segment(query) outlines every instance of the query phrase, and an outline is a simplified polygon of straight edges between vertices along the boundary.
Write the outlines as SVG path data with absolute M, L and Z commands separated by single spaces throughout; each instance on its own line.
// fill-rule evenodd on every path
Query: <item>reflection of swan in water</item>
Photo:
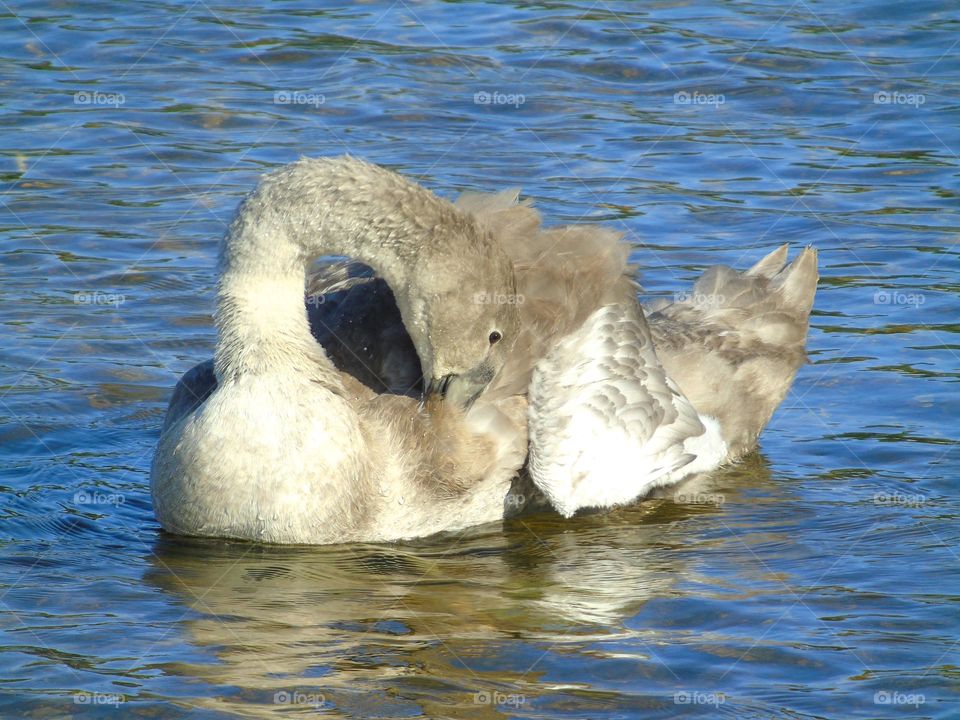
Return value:
M 724 518 L 730 506 L 742 507 L 740 488 L 767 490 L 769 469 L 757 455 L 720 475 L 712 491 L 726 495 L 726 506 L 655 501 L 568 520 L 549 512 L 508 521 L 502 531 L 476 529 L 463 536 L 445 535 L 398 546 L 357 544 L 321 547 L 275 547 L 205 540 L 158 539 L 146 581 L 191 612 L 175 631 L 192 647 L 174 649 L 178 661 L 161 667 L 168 674 L 192 679 L 196 688 L 188 702 L 252 717 L 272 717 L 289 708 L 273 704 L 277 692 L 321 695 L 333 714 L 432 717 L 509 717 L 510 707 L 476 708 L 473 694 L 483 691 L 534 697 L 546 691 L 540 666 L 527 671 L 544 652 L 602 657 L 608 652 L 657 664 L 659 651 L 642 629 L 633 630 L 631 621 L 650 599 L 672 596 L 676 581 L 691 579 L 699 542 L 715 545 L 715 539 L 704 540 L 696 528 Z M 618 642 L 616 650 L 597 646 L 607 640 Z

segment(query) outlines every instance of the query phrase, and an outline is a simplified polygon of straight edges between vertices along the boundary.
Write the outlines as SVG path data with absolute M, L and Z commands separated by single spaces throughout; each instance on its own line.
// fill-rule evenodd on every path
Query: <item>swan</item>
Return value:
M 520 332 L 517 306 L 458 302 L 462 293 L 515 294 L 513 267 L 503 251 L 470 215 L 397 174 L 358 160 L 345 157 L 301 160 L 264 176 L 255 190 L 243 200 L 220 246 L 215 321 L 218 335 L 214 360 L 188 371 L 174 391 L 151 467 L 151 491 L 156 518 L 164 529 L 175 534 L 246 539 L 272 543 L 321 543 L 394 540 L 461 528 L 503 517 L 505 496 L 526 455 L 525 400 L 505 394 L 480 399 L 483 390 L 502 369 Z M 307 266 L 320 255 L 352 256 L 376 270 L 387 281 L 428 385 L 424 402 L 404 394 L 376 393 L 349 374 L 339 371 L 312 335 L 303 299 Z
M 787 245 L 776 249 L 743 273 L 721 265 L 708 269 L 684 298 L 644 310 L 639 303 L 627 246 L 619 233 L 592 224 L 543 229 L 539 213 L 513 189 L 495 194 L 465 193 L 452 205 L 394 173 L 350 159 L 340 159 L 337 180 L 305 188 L 300 177 L 281 184 L 285 193 L 257 191 L 245 202 L 223 245 L 219 307 L 229 298 L 224 289 L 253 283 L 262 271 L 270 232 L 276 233 L 277 215 L 286 217 L 302 248 L 285 299 L 285 312 L 297 316 L 295 345 L 310 350 L 312 361 L 338 376 L 347 404 L 391 407 L 396 413 L 373 430 L 401 436 L 393 446 L 409 461 L 389 476 L 373 463 L 383 482 L 371 486 L 363 461 L 377 446 L 376 436 L 350 456 L 363 482 L 353 483 L 334 473 L 330 482 L 296 483 L 289 473 L 315 477 L 314 463 L 328 462 L 321 451 L 265 452 L 260 439 L 244 464 L 268 468 L 237 484 L 235 457 L 221 467 L 215 452 L 198 469 L 220 478 L 199 492 L 180 466 L 166 462 L 186 434 L 180 425 L 201 411 L 222 454 L 237 444 L 229 429 L 215 429 L 226 417 L 200 408 L 224 388 L 225 346 L 232 348 L 228 313 L 218 310 L 218 357 L 187 372 L 174 393 L 151 476 L 156 506 L 167 495 L 166 509 L 157 512 L 163 527 L 174 532 L 236 536 L 279 542 L 325 542 L 400 539 L 497 519 L 517 511 L 536 494 L 567 518 L 583 508 L 610 508 L 734 461 L 750 451 L 805 360 L 805 339 L 818 278 L 816 250 L 807 247 L 789 264 Z M 440 458 L 444 423 L 466 439 L 445 471 L 462 472 L 454 517 L 442 491 L 434 495 L 412 491 L 404 472 L 429 474 L 433 488 L 445 488 Z M 242 352 L 257 354 L 259 346 L 283 353 L 290 336 L 252 299 L 238 327 L 261 327 Z M 281 372 L 271 374 L 273 393 L 298 399 L 298 414 L 272 415 L 270 426 L 276 438 L 305 431 L 289 424 L 325 414 L 302 405 L 326 400 L 276 387 L 288 381 Z M 499 344 L 496 359 L 484 359 L 485 347 L 437 365 L 464 333 L 473 341 L 495 325 L 505 327 L 512 342 Z M 319 421 L 308 429 L 325 442 L 331 456 L 354 447 L 355 436 L 336 435 Z M 327 264 L 309 279 L 303 311 L 304 263 L 321 254 L 347 255 L 362 262 Z M 242 523 L 217 505 L 220 491 L 229 495 L 240 487 Z M 236 282 L 231 278 L 231 252 L 244 255 L 249 244 L 257 249 Z M 378 252 L 405 236 L 401 262 L 385 262 Z M 263 495 L 262 486 L 288 494 L 292 483 L 300 493 L 285 505 Z M 324 529 L 305 531 L 311 520 L 296 513 L 307 504 Z M 438 269 L 445 273 L 443 302 L 430 289 Z M 483 257 L 463 252 L 464 237 L 486 248 Z M 248 395 L 239 403 L 257 411 L 270 406 Z M 423 389 L 431 397 L 420 414 L 414 406 Z M 423 255 L 431 270 L 409 278 Z M 244 432 L 256 440 L 262 431 L 256 419 Z M 476 454 L 496 459 L 475 472 Z M 265 233 L 243 230 L 257 220 L 270 229 Z M 377 501 L 377 491 L 396 500 L 392 509 Z M 197 517 L 184 508 L 184 499 L 197 501 Z M 415 499 L 400 513 L 396 496 Z M 288 510 L 299 519 L 288 532 Z M 425 315 L 434 319 L 429 329 L 418 319 Z M 319 513 L 317 502 L 338 507 Z M 446 389 L 446 400 L 437 400 L 435 389 Z M 377 523 L 358 519 L 373 514 Z

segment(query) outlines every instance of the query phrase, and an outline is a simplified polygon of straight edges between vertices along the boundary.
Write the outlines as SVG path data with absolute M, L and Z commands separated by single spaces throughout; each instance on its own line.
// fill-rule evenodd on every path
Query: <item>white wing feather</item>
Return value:
M 562 339 L 535 367 L 530 389 L 528 414 L 530 437 L 529 472 L 534 482 L 562 515 L 569 517 L 583 507 L 609 507 L 632 501 L 658 486 L 678 481 L 690 473 L 716 465 L 722 456 L 711 418 L 702 422 L 695 409 L 665 373 L 656 356 L 650 332 L 640 307 L 635 301 L 603 306 L 593 313 L 578 330 Z

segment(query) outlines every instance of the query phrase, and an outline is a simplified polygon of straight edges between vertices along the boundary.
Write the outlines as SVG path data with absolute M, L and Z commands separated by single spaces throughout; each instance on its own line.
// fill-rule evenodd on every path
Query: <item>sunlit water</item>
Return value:
M 755 718 L 960 717 L 957 453 L 960 362 L 957 172 L 960 143 L 960 11 L 950 2 L 642 3 L 373 3 L 323 11 L 295 4 L 27 2 L 0 3 L 0 188 L 0 451 L 2 460 L 0 716 L 7 717 L 262 717 L 324 713 L 342 717 Z M 215 246 L 239 200 L 262 172 L 299 156 L 348 152 L 395 167 L 443 193 L 521 185 L 554 222 L 603 221 L 629 234 L 648 297 L 672 297 L 710 263 L 744 266 L 782 242 L 819 247 L 823 276 L 812 321 L 809 360 L 753 457 L 720 475 L 695 504 L 674 497 L 572 522 L 546 515 L 403 545 L 302 549 L 164 537 L 152 517 L 146 475 L 169 393 L 180 373 L 211 354 Z

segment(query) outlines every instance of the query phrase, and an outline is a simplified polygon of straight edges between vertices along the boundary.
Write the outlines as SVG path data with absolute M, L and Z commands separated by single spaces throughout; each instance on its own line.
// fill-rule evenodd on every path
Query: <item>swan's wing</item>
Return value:
M 383 280 L 374 276 L 368 267 L 357 263 L 340 262 L 324 266 L 308 279 L 306 299 L 311 331 L 338 369 L 352 376 L 377 393 L 391 393 L 418 396 L 422 388 L 422 374 L 418 356 L 403 323 L 393 293 Z
M 560 513 L 569 517 L 582 507 L 607 507 L 630 502 L 657 486 L 680 478 L 678 472 L 696 460 L 695 441 L 685 446 L 686 441 L 706 434 L 695 409 L 666 375 L 655 354 L 650 332 L 638 303 L 632 298 L 621 303 L 603 306 L 590 315 L 581 328 L 560 340 L 535 367 L 529 393 L 530 471 L 532 479 Z
M 214 370 L 214 361 L 211 359 L 194 366 L 183 375 L 176 385 L 167 410 L 163 427 L 163 431 L 199 407 L 217 387 L 217 381 Z

